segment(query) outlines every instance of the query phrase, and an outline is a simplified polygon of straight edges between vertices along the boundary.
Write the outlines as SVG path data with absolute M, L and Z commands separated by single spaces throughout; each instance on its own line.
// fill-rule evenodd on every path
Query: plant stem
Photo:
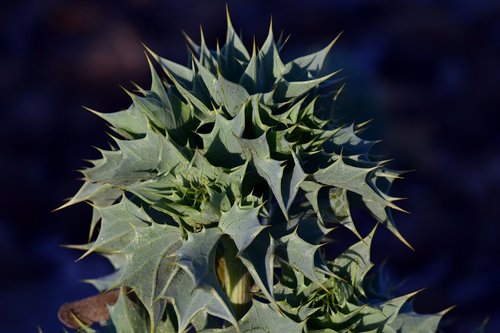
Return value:
M 217 266 L 217 274 L 224 290 L 227 294 L 237 318 L 241 318 L 250 306 L 251 297 L 250 290 L 252 281 L 246 268 L 241 261 L 241 260 L 236 257 L 237 253 L 237 249 L 233 242 L 229 239 L 222 239 L 221 243 L 223 252 L 218 261 Z

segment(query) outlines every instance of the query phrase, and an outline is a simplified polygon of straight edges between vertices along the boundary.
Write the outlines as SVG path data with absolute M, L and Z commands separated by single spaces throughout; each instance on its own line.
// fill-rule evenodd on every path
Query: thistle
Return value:
M 110 319 L 105 325 L 119 332 L 321 332 L 434 332 L 443 314 L 417 315 L 406 302 L 413 294 L 394 298 L 366 275 L 371 268 L 370 248 L 376 227 L 365 237 L 360 236 L 350 210 L 359 206 L 374 217 L 374 225 L 381 224 L 409 247 L 394 225 L 391 209 L 402 210 L 394 203 L 399 199 L 388 195 L 390 185 L 402 175 L 369 153 L 375 143 L 358 137 L 363 125 L 339 126 L 331 117 L 334 101 L 343 88 L 338 71 L 323 76 L 320 70 L 336 39 L 320 51 L 286 62 L 279 55 L 284 44 L 283 37 L 275 39 L 271 27 L 263 46 L 249 51 L 235 32 L 228 14 L 226 44 L 211 51 L 207 46 L 202 33 L 199 45 L 187 38 L 191 50 L 189 63 L 185 66 L 166 60 L 147 49 L 152 79 L 151 88 L 128 93 L 133 102 L 127 110 L 111 113 L 93 112 L 107 121 L 114 132 L 112 149 L 99 151 L 103 156 L 83 171 L 84 185 L 63 207 L 84 201 L 91 204 L 93 212 L 90 228 L 90 243 L 76 247 L 85 251 L 84 256 L 94 252 L 106 256 L 116 269 L 112 275 L 90 281 L 101 291 L 121 289 L 117 303 L 109 307 Z M 360 240 L 335 259 L 320 247 L 333 237 L 332 230 L 339 225 L 352 231 Z

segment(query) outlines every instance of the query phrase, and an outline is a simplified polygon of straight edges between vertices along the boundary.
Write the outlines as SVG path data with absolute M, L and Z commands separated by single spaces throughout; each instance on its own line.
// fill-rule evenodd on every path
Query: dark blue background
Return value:
M 410 198 L 401 205 L 412 215 L 395 214 L 402 232 L 417 250 L 412 252 L 381 228 L 375 240 L 374 259 L 379 264 L 385 259 L 393 281 L 406 281 L 400 292 L 427 287 L 414 301 L 420 312 L 435 312 L 455 304 L 457 308 L 446 317 L 450 332 L 468 332 L 489 315 L 491 332 L 500 332 L 500 201 L 500 139 L 499 135 L 500 77 L 500 2 L 471 0 L 437 1 L 302 0 L 286 1 L 228 1 L 236 29 L 244 31 L 244 40 L 249 46 L 253 33 L 261 43 L 268 29 L 269 15 L 273 15 L 275 30 L 290 33 L 291 37 L 284 51 L 285 59 L 321 48 L 341 31 L 345 31 L 327 64 L 331 69 L 344 68 L 348 86 L 338 109 L 347 121 L 374 119 L 366 137 L 384 139 L 380 149 L 395 159 L 392 167 L 417 170 L 395 186 L 393 194 Z M 0 332 L 34 332 L 39 323 L 47 333 L 61 331 L 56 315 L 59 304 L 95 293 L 93 288 L 77 281 L 105 274 L 111 269 L 107 262 L 96 256 L 74 263 L 79 253 L 58 247 L 63 243 L 82 243 L 86 241 L 90 208 L 84 204 L 56 213 L 49 212 L 79 188 L 78 174 L 71 171 L 84 165 L 83 158 L 95 158 L 99 155 L 90 145 L 106 146 L 105 123 L 79 106 L 84 105 L 105 112 L 126 108 L 130 101 L 117 85 L 131 87 L 130 80 L 147 86 L 149 77 L 141 41 L 162 55 L 177 61 L 186 61 L 186 48 L 180 31 L 185 30 L 197 40 L 199 23 L 204 26 L 209 44 L 214 48 L 216 36 L 224 40 L 225 22 L 224 1 L 176 1 L 142 0 L 117 1 L 69 0 L 20 0 L 1 3 L 0 108 L 0 205 Z

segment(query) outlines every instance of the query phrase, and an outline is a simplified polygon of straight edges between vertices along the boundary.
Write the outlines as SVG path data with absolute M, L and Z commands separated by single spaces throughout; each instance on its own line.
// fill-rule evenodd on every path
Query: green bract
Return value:
M 122 288 L 118 302 L 110 308 L 110 325 L 118 332 L 184 332 L 191 329 L 200 332 L 434 332 L 442 315 L 417 315 L 406 302 L 413 294 L 391 299 L 365 277 L 371 267 L 370 246 L 374 231 L 362 239 L 350 214 L 353 206 L 366 209 L 375 219 L 407 244 L 393 224 L 391 209 L 399 209 L 387 191 L 400 172 L 390 170 L 370 155 L 371 142 L 358 137 L 359 126 L 336 126 L 330 119 L 334 99 L 340 91 L 337 72 L 321 75 L 323 63 L 335 40 L 322 50 L 287 62 L 281 60 L 282 39 L 275 40 L 271 29 L 263 45 L 249 52 L 235 32 L 228 15 L 227 37 L 224 45 L 214 51 L 207 48 L 202 36 L 200 46 L 188 39 L 193 53 L 186 67 L 162 58 L 147 50 L 168 78 L 164 82 L 151 63 L 152 83 L 150 89 L 129 93 L 133 103 L 127 110 L 109 114 L 94 112 L 108 122 L 118 137 L 112 150 L 101 150 L 102 158 L 91 162 L 92 166 L 82 171 L 85 182 L 80 190 L 65 206 L 84 201 L 92 204 L 91 236 L 99 223 L 98 233 L 89 244 L 78 247 L 89 253 L 96 252 L 108 257 L 117 271 L 110 276 L 92 281 L 99 290 Z M 337 258 L 330 258 L 320 249 L 338 224 L 349 229 L 361 239 Z

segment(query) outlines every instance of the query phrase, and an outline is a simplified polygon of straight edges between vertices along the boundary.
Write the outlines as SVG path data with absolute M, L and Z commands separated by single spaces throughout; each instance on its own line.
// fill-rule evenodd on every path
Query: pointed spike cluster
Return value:
M 346 332 L 346 326 L 356 331 L 411 331 L 410 321 L 434 328 L 443 314 L 418 316 L 405 303 L 413 294 L 394 298 L 378 293 L 380 302 L 372 304 L 366 283 L 371 269 L 370 248 L 375 229 L 366 237 L 361 237 L 350 211 L 357 206 L 364 209 L 410 248 L 395 226 L 391 210 L 406 212 L 395 204 L 400 198 L 389 195 L 390 185 L 403 174 L 387 168 L 388 161 L 372 156 L 370 150 L 377 141 L 368 141 L 359 136 L 366 124 L 339 126 L 328 115 L 344 86 L 337 83 L 338 71 L 323 73 L 326 58 L 341 34 L 320 51 L 283 63 L 280 53 L 287 38 L 274 38 L 272 18 L 266 40 L 259 48 L 254 41 L 250 53 L 236 32 L 227 9 L 227 32 L 224 44 L 209 50 L 201 26 L 199 45 L 186 35 L 190 60 L 185 66 L 161 57 L 144 45 L 151 76 L 150 89 L 138 87 L 134 92 L 122 88 L 133 102 L 128 109 L 112 113 L 104 113 L 85 108 L 110 123 L 113 144 L 109 150 L 99 150 L 102 158 L 89 161 L 91 166 L 82 170 L 84 184 L 77 193 L 58 210 L 80 202 L 89 202 L 93 210 L 90 243 L 71 247 L 85 251 L 81 258 L 95 252 L 106 256 L 117 270 L 113 275 L 89 281 L 100 289 L 123 288 L 118 303 L 110 309 L 112 322 L 119 333 L 129 325 L 154 331 L 183 332 L 192 327 L 204 332 L 210 315 L 227 322 L 218 332 L 244 332 L 251 330 L 274 332 L 295 332 L 322 330 Z M 245 304 L 235 304 L 227 285 L 219 272 L 221 259 L 230 252 L 227 246 L 232 246 L 234 257 L 248 283 L 233 284 L 258 297 Z M 360 240 L 336 258 L 329 258 L 321 247 L 331 240 L 331 231 L 339 225 L 351 230 Z M 136 297 L 130 299 L 123 290 L 132 290 Z

